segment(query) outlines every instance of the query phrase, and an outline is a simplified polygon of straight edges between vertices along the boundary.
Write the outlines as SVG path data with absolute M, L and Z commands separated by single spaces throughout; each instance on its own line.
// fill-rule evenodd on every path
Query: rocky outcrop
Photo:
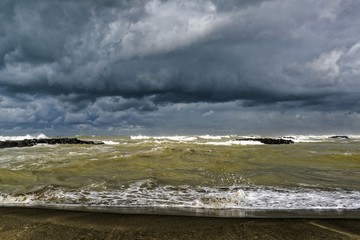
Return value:
M 329 137 L 331 139 L 349 139 L 349 137 L 344 135 L 337 135 Z
M 4 148 L 23 147 L 29 147 L 34 146 L 38 144 L 47 144 L 51 145 L 60 144 L 86 144 L 95 145 L 104 144 L 101 142 L 97 142 L 80 140 L 76 138 L 46 138 L 42 139 L 34 139 L 14 140 L 0 141 L 0 148 Z
M 295 142 L 291 140 L 284 139 L 278 138 L 280 139 L 266 138 L 240 138 L 235 140 L 242 141 L 258 141 L 264 144 L 292 144 Z

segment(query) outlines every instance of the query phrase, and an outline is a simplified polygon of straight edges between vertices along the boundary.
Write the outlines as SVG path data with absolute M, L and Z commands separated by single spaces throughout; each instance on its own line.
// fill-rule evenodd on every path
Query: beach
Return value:
M 360 169 L 360 136 L 352 136 L 348 139 L 325 136 L 296 136 L 278 139 L 294 141 L 294 144 L 264 144 L 256 139 L 245 140 L 242 136 L 200 136 L 84 136 L 78 139 L 105 144 L 43 144 L 43 136 L 32 140 L 31 136 L 0 137 L 3 141 L 11 140 L 15 143 L 41 143 L 31 147 L 9 147 L 1 149 L 0 166 L 0 240 L 24 239 L 208 239 L 360 239 L 360 181 L 359 177 Z
M 121 214 L 57 210 L 22 208 L 0 208 L 0 239 L 12 240 L 19 239 L 68 239 L 141 239 L 360 239 L 360 220 L 352 219 L 269 219 L 220 218 L 198 217 L 153 215 Z

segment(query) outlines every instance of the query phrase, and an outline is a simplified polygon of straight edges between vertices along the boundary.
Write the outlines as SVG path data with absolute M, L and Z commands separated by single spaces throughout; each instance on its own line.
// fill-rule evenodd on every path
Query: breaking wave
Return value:
M 11 140 L 15 141 L 29 139 L 39 139 L 48 138 L 45 134 L 41 133 L 40 134 L 34 135 L 27 134 L 22 136 L 0 136 L 0 141 L 4 141 Z
M 205 187 L 173 186 L 155 186 L 151 180 L 137 181 L 122 189 L 114 191 L 93 191 L 89 190 L 73 191 L 67 191 L 61 188 L 52 186 L 48 186 L 40 191 L 32 193 L 15 195 L 0 193 L 0 206 L 12 206 L 16 205 L 39 206 L 44 206 L 57 205 L 65 207 L 68 205 L 91 206 L 122 207 L 165 207 L 211 209 L 284 210 L 313 210 L 360 209 L 360 192 L 342 190 L 328 191 L 317 189 L 295 188 L 284 188 L 257 186 Z

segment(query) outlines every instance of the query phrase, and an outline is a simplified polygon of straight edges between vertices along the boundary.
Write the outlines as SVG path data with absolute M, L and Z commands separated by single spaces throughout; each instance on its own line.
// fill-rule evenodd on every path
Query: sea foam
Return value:
M 41 133 L 40 134 L 34 135 L 27 134 L 22 136 L 0 136 L 0 141 L 8 141 L 6 140 L 16 141 L 28 139 L 41 139 L 48 138 L 45 134 Z
M 0 193 L 0 206 L 7 206 L 27 204 L 28 206 L 35 205 L 60 205 L 64 207 L 75 204 L 81 206 L 106 206 L 107 208 L 126 207 L 166 207 L 189 208 L 222 209 L 273 210 L 331 210 L 360 209 L 360 192 L 340 190 L 328 191 L 317 189 L 295 188 L 283 188 L 259 186 L 204 187 L 176 186 L 155 186 L 151 180 L 141 180 L 115 191 L 96 191 L 82 190 L 76 192 L 50 186 L 38 193 L 23 194 L 16 196 Z

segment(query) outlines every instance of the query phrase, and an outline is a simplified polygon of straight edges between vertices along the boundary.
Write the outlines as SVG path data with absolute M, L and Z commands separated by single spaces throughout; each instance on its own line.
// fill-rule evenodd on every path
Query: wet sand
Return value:
M 360 239 L 360 220 L 351 219 L 263 219 L 217 218 L 174 216 L 152 215 L 137 215 L 102 213 L 38 209 L 12 208 L 0 208 L 0 240 L 25 239 L 64 239 L 68 240 L 77 239 L 184 239 L 289 239 Z

